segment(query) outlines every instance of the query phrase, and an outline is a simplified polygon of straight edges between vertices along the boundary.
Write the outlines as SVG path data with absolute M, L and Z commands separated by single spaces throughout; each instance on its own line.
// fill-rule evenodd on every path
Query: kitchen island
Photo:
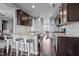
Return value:
M 62 33 L 56 33 L 57 39 L 57 48 L 56 55 L 59 56 L 79 56 L 79 36 L 78 35 L 68 34 L 64 33 L 66 34 Z

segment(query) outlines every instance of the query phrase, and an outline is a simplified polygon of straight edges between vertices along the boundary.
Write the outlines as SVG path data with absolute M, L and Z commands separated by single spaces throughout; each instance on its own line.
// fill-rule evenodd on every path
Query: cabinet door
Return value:
M 79 21 L 79 3 L 68 3 L 67 6 L 67 21 L 70 22 Z
M 20 25 L 21 23 L 21 19 L 20 21 L 21 17 L 21 12 L 17 10 L 16 13 L 17 11 L 17 25 Z
M 21 25 L 29 26 L 28 25 L 29 22 L 27 21 L 29 20 L 27 15 L 24 13 L 22 14 L 21 15 L 21 20 L 20 18 L 21 23 L 20 21 Z
M 17 10 L 17 24 L 19 25 L 28 26 L 32 26 L 32 22 L 31 18 L 28 17 L 32 17 L 30 16 L 26 13 L 21 10 Z
M 57 55 L 60 56 L 79 56 L 79 37 L 58 37 L 58 42 Z
M 57 55 L 62 56 L 70 56 L 74 55 L 73 49 L 74 45 L 73 39 L 65 37 L 58 37 L 58 46 L 57 51 Z
M 29 23 L 28 27 L 29 26 L 32 26 L 32 20 L 29 16 L 28 24 Z

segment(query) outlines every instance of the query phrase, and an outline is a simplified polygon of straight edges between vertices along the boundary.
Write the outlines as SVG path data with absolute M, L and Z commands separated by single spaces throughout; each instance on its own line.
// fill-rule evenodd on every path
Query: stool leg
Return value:
M 30 43 L 28 43 L 28 56 L 30 56 Z
M 26 52 L 26 44 L 24 44 L 24 52 Z
M 2 41 L 2 45 L 1 49 L 2 47 L 1 54 L 4 55 L 4 48 L 5 44 L 4 46 L 4 41 Z
M 19 51 L 21 44 L 21 42 L 18 42 L 18 57 L 19 55 Z
M 21 48 L 23 48 L 23 44 L 21 44 Z M 21 49 L 21 57 L 23 53 L 22 54 L 23 49 L 22 51 Z
M 33 40 L 33 45 L 34 55 L 35 53 L 35 44 Z
M 7 46 L 7 56 L 8 54 L 9 44 L 9 40 L 6 40 Z
M 16 56 L 18 56 L 18 42 L 16 42 Z
M 5 49 L 6 43 L 5 39 L 3 42 L 3 47 L 2 52 L 3 54 Z
M 26 44 L 24 44 L 24 52 L 26 52 Z
M 18 42 L 18 52 L 21 46 L 22 49 L 23 46 L 22 42 Z M 22 55 L 22 50 L 21 51 L 21 57 Z
M 14 42 L 12 42 L 11 44 L 11 48 L 10 57 L 12 55 L 13 47 Z
M 26 47 L 24 43 L 23 45 L 24 49 L 24 53 L 25 51 Z
M 2 43 L 2 54 L 4 50 L 4 40 Z

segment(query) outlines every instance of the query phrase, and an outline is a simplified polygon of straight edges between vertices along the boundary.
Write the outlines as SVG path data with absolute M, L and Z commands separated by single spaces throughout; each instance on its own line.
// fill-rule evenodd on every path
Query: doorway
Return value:
M 2 20 L 2 31 L 7 29 L 7 25 L 8 21 L 4 20 Z

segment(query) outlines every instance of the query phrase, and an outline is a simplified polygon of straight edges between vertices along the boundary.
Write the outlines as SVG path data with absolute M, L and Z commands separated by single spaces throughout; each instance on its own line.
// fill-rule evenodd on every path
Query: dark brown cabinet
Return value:
M 79 3 L 68 3 L 67 6 L 67 21 L 70 22 L 74 22 L 79 21 Z
M 58 37 L 58 41 L 57 54 L 55 55 L 62 56 L 79 56 L 79 37 Z
M 19 25 L 28 26 L 32 26 L 32 17 L 23 11 L 19 9 L 20 10 L 15 11 L 17 12 L 17 24 Z
M 67 21 L 67 3 L 62 3 L 61 7 L 59 7 L 59 12 L 55 19 L 55 23 L 58 25 L 62 25 L 66 23 Z
M 79 20 L 79 3 L 62 3 L 61 7 L 59 8 L 59 12 L 55 20 L 55 23 L 59 24 L 60 26 L 60 24 L 64 25 L 68 25 L 74 22 L 78 22 Z M 60 23 L 59 21 L 60 19 Z

